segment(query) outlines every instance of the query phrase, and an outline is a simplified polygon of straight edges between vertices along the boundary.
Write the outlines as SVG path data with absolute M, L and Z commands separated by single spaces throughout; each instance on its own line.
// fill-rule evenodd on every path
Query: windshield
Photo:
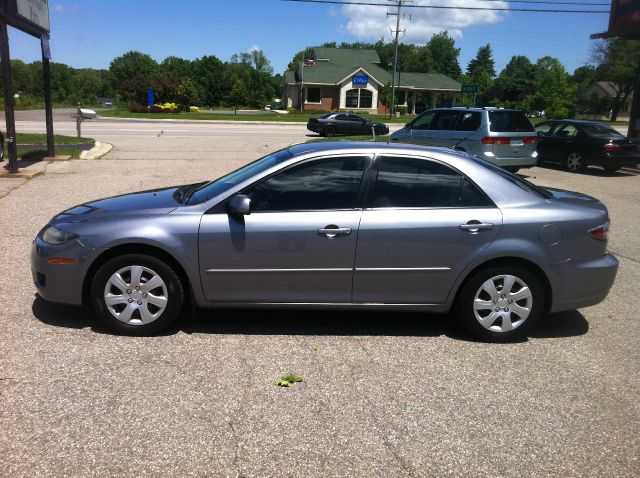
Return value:
M 584 132 L 591 136 L 608 138 L 610 137 L 625 138 L 622 134 L 610 127 L 606 125 L 597 123 L 585 123 L 580 125 Z
M 548 199 L 552 198 L 553 196 L 549 191 L 528 181 L 521 177 L 487 161 L 472 155 L 468 155 L 469 158 L 488 169 L 489 169 L 516 185 L 525 190 L 533 193 L 543 198 Z
M 226 191 L 236 185 L 292 157 L 292 153 L 287 149 L 283 149 L 272 154 L 257 160 L 239 169 L 213 181 L 204 184 L 193 192 L 187 199 L 186 203 L 189 205 L 199 204 L 208 200 Z

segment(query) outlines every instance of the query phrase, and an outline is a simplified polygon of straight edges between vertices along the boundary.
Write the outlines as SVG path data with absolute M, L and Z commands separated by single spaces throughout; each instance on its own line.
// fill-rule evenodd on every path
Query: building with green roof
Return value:
M 296 71 L 285 71 L 284 76 L 285 103 L 288 108 L 335 111 L 342 109 L 384 114 L 388 111 L 381 101 L 380 94 L 383 87 L 391 84 L 392 74 L 380 66 L 380 58 L 375 50 L 314 47 L 314 58 L 300 64 Z M 455 97 L 460 93 L 461 84 L 450 77 L 437 73 L 400 72 L 396 92 L 396 104 L 407 108 L 408 113 L 415 113 L 419 93 L 430 93 L 431 106 L 436 106 L 439 98 L 445 93 L 455 105 Z

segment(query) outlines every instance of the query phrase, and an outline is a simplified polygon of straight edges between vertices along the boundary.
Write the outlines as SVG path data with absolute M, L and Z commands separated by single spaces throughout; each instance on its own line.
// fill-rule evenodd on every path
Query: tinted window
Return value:
M 360 102 L 359 107 L 362 108 L 371 108 L 372 106 L 372 100 L 373 96 L 371 91 L 365 89 L 361 89 L 363 90 L 360 90 Z
M 522 132 L 535 131 L 535 129 L 531 123 L 521 111 L 489 111 L 490 131 L 495 132 Z
M 482 116 L 480 112 L 461 112 L 456 129 L 462 131 L 476 131 L 480 127 L 481 123 L 481 118 Z
M 347 121 L 347 115 L 345 114 L 339 114 L 335 116 L 335 120 Z
M 411 129 L 429 129 L 430 125 L 435 114 L 434 110 L 424 113 L 414 120 L 411 124 Z
M 486 206 L 490 204 L 483 194 L 478 191 L 475 186 L 454 170 L 442 164 L 426 160 L 411 158 L 388 158 L 382 157 L 380 161 L 379 170 L 375 186 L 371 197 L 368 203 L 368 207 L 376 208 L 393 207 L 459 207 Z
M 364 121 L 362 120 L 364 119 L 354 114 L 349 114 L 348 117 L 349 121 L 360 122 Z
M 436 114 L 431 123 L 430 130 L 454 130 L 458 114 L 458 111 L 441 111 Z
M 365 157 L 342 157 L 315 160 L 294 166 L 276 174 L 261 182 L 246 189 L 243 193 L 250 197 L 252 201 L 252 211 L 320 210 L 335 209 L 349 209 L 357 207 L 357 196 L 366 161 Z
M 555 123 L 543 123 L 536 126 L 535 129 L 544 136 L 550 136 L 553 129 L 556 125 Z
M 560 137 L 572 137 L 576 136 L 577 132 L 577 131 L 576 127 L 570 124 L 566 124 L 558 129 L 555 133 L 555 136 Z

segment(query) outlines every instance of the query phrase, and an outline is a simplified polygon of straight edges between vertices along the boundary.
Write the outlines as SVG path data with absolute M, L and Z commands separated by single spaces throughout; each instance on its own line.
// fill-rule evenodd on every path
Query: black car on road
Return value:
M 361 117 L 353 113 L 335 112 L 330 112 L 318 117 L 314 117 L 310 118 L 307 124 L 307 129 L 313 132 L 318 133 L 322 136 L 326 136 L 331 137 L 337 134 L 354 135 L 371 135 L 373 131 L 377 135 L 389 133 L 389 129 L 384 123 L 374 122 Z
M 535 126 L 538 133 L 538 148 L 539 160 L 561 163 L 571 172 L 580 172 L 590 165 L 599 166 L 612 173 L 624 166 L 633 166 L 640 162 L 640 143 L 632 141 L 611 127 L 596 121 L 574 120 L 549 120 Z

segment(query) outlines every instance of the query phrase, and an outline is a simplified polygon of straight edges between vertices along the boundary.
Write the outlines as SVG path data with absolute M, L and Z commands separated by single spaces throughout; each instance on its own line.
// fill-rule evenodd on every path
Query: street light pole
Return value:
M 397 13 L 387 13 L 387 16 L 396 16 L 396 24 L 394 46 L 393 75 L 392 73 L 392 89 L 391 108 L 391 112 L 390 116 L 393 116 L 395 112 L 395 107 L 396 79 L 397 70 L 398 50 L 398 43 L 400 30 L 400 26 L 401 8 L 404 4 L 409 3 L 410 0 L 388 0 L 395 3 L 397 7 Z

